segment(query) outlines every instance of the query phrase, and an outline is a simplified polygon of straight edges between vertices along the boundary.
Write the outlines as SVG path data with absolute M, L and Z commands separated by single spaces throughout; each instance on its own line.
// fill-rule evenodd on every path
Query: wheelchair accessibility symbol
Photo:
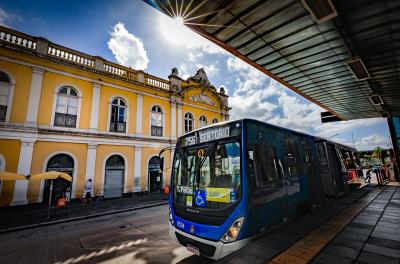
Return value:
M 195 205 L 199 207 L 205 207 L 206 205 L 206 191 L 204 190 L 198 190 L 200 191 L 195 191 Z

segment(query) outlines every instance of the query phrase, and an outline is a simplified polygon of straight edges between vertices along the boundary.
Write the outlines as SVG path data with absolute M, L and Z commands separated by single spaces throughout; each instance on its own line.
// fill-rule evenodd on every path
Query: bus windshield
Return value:
M 215 142 L 200 147 L 190 148 L 185 147 L 177 150 L 175 156 L 173 168 L 173 198 L 175 203 L 189 207 L 211 209 L 223 209 L 228 207 L 237 202 L 241 198 L 240 159 L 240 146 L 239 142 L 220 143 Z

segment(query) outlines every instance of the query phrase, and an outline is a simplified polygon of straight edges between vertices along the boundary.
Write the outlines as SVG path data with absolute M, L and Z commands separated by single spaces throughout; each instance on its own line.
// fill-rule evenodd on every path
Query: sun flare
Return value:
M 184 24 L 184 20 L 183 18 L 178 16 L 174 18 L 171 18 L 165 15 L 161 15 L 159 20 L 159 24 L 161 32 L 164 38 L 168 41 L 174 44 L 179 45 L 184 45 L 188 40 L 189 39 L 193 37 L 193 32 L 190 31 Z

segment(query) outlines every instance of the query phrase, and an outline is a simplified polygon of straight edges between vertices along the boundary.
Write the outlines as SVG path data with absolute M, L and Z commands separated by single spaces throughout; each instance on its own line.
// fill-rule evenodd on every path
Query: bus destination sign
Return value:
M 202 131 L 198 131 L 195 135 L 184 138 L 184 144 L 185 146 L 189 146 L 194 145 L 200 143 L 204 143 L 225 138 L 230 137 L 230 126 L 226 126 L 224 127 L 220 127 Z

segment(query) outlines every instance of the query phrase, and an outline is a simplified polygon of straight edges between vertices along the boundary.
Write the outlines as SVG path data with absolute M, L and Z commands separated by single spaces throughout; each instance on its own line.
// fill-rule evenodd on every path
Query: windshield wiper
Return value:
M 204 164 L 207 158 L 210 156 L 214 149 L 217 144 L 216 142 L 213 142 L 207 150 L 205 154 L 200 161 L 198 168 L 198 173 Z

